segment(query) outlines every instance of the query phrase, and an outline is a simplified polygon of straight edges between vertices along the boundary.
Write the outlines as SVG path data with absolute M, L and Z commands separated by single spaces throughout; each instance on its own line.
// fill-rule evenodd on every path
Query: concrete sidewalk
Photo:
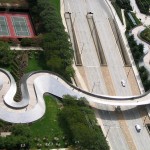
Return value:
M 132 7 L 134 12 L 135 12 L 137 17 L 140 19 L 143 24 L 144 25 L 149 26 L 150 24 L 150 16 L 148 16 L 144 14 L 141 13 L 135 1 L 136 0 L 130 0 L 130 3 Z

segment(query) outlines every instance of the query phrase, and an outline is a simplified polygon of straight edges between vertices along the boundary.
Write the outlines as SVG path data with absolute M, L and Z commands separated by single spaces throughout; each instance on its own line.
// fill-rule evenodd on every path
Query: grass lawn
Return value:
M 150 29 L 148 28 L 147 28 L 143 31 L 142 31 L 140 36 L 149 43 L 150 43 Z
M 127 30 L 130 30 L 135 27 L 142 24 L 140 20 L 137 18 L 135 13 L 128 11 L 130 12 L 126 11 L 124 12 L 125 14 L 126 26 Z M 128 13 L 130 13 L 134 20 L 136 24 L 137 25 L 135 25 L 129 16 Z
M 137 25 L 141 25 L 142 24 L 140 20 L 137 18 L 135 13 L 134 12 L 130 12 L 135 21 Z
M 47 69 L 46 66 L 45 62 L 46 62 L 44 59 L 42 52 L 36 52 L 32 51 L 29 57 L 28 64 L 28 66 L 26 70 L 26 73 L 39 70 L 43 70 Z
M 58 13 L 60 13 L 60 0 L 50 0 L 54 5 Z
M 32 132 L 33 139 L 36 137 L 37 137 L 41 140 L 38 142 L 37 142 L 34 140 L 33 140 L 32 147 L 34 148 L 36 147 L 36 143 L 40 143 L 43 145 L 44 145 L 45 141 L 44 143 L 43 139 L 45 136 L 48 139 L 47 142 L 51 142 L 56 143 L 54 141 L 54 137 L 58 137 L 59 139 L 57 143 L 60 143 L 60 147 L 64 147 L 64 141 L 63 139 L 64 135 L 62 130 L 59 126 L 58 118 L 58 114 L 60 110 L 59 107 L 60 107 L 57 103 L 55 98 L 49 95 L 45 96 L 44 97 L 46 104 L 46 112 L 42 119 L 41 119 L 30 125 L 30 128 Z M 56 148 L 56 146 L 54 143 L 54 145 L 49 148 Z M 44 146 L 43 147 L 42 150 L 43 150 Z

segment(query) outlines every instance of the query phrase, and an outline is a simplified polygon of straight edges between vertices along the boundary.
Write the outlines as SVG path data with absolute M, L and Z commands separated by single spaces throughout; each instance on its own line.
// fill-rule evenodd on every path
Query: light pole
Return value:
M 83 43 L 80 54 L 82 54 L 84 46 L 84 43 Z
M 92 93 L 95 86 L 95 82 L 94 81 L 93 86 L 91 92 Z
M 76 13 L 75 12 L 73 23 L 73 27 L 76 19 Z
M 127 79 L 132 68 L 132 65 L 129 69 L 127 76 Z
M 107 138 L 109 133 L 110 129 L 114 127 L 115 128 L 116 127 L 115 124 L 107 125 L 104 124 L 104 126 L 108 126 L 108 128 L 105 138 Z
M 128 77 L 130 72 L 132 68 L 132 65 L 129 69 L 128 74 L 127 72 L 127 77 L 125 82 L 127 83 Z
M 111 126 L 110 125 L 106 134 L 106 138 L 105 136 L 106 139 L 110 130 Z
M 96 83 L 99 84 L 100 84 L 100 81 L 96 82 L 94 82 L 93 85 L 91 92 L 92 94 L 95 87 Z

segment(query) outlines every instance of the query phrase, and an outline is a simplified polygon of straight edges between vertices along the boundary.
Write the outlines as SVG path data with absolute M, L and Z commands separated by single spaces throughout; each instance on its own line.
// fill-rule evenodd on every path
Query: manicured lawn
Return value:
M 28 66 L 26 70 L 26 72 L 30 72 L 38 70 L 42 70 L 42 67 L 38 65 L 38 60 L 37 60 L 35 55 L 32 55 L 32 58 L 29 59 Z
M 60 13 L 60 0 L 50 0 L 54 5 L 59 13 Z
M 140 20 L 137 18 L 135 13 L 134 12 L 130 12 L 135 21 L 137 25 L 141 25 L 142 24 Z
M 34 52 L 34 51 L 29 55 L 28 66 L 26 70 L 26 73 L 39 70 L 43 70 L 47 69 L 46 66 L 45 62 L 46 62 L 44 59 L 42 52 Z
M 141 21 L 137 18 L 135 13 L 128 11 L 130 12 L 126 11 L 124 12 L 125 14 L 125 18 L 126 22 L 127 30 L 131 30 L 133 28 L 139 25 L 141 25 Z M 129 13 L 130 13 L 134 20 L 136 24 L 137 25 L 135 25 L 129 16 L 128 12 Z
M 149 43 L 150 43 L 150 29 L 148 28 L 145 29 L 145 30 L 141 32 L 141 37 Z
M 30 125 L 31 130 L 32 132 L 33 140 L 32 147 L 35 148 L 37 143 L 40 143 L 43 145 L 46 143 L 43 141 L 43 139 L 45 136 L 48 140 L 46 142 L 51 142 L 56 143 L 54 141 L 54 137 L 58 137 L 59 139 L 57 143 L 60 143 L 60 147 L 64 147 L 64 141 L 63 139 L 64 135 L 62 130 L 59 126 L 58 118 L 58 114 L 60 110 L 60 106 L 57 103 L 55 98 L 51 96 L 47 95 L 49 96 L 44 96 L 44 97 L 46 104 L 46 111 L 45 115 L 41 119 Z M 36 138 L 36 137 L 40 139 L 40 141 L 38 142 L 36 142 L 34 138 Z M 56 148 L 56 146 L 54 143 L 54 145 L 49 148 Z

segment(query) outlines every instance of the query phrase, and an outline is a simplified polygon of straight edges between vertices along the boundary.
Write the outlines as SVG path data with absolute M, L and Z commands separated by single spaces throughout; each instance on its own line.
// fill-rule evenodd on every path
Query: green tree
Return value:
M 19 124 L 14 126 L 13 126 L 11 130 L 13 135 L 18 136 L 23 136 L 29 138 L 30 138 L 31 134 L 30 128 L 26 125 Z
M 108 150 L 109 148 L 102 132 L 98 126 L 96 124 L 97 122 L 94 116 L 94 113 L 86 103 L 85 104 L 86 99 L 84 98 L 77 99 L 76 97 L 68 96 L 70 95 L 65 95 L 62 100 L 64 107 L 61 111 L 59 115 L 61 123 L 60 121 L 60 123 L 62 126 L 70 141 L 74 146 L 75 147 L 80 150 Z
M 32 44 L 32 40 L 29 38 L 22 38 L 21 42 L 21 46 L 31 46 Z
M 10 50 L 9 44 L 4 42 L 0 41 L 0 59 L 1 57 L 0 62 L 1 66 L 9 66 L 11 63 L 14 56 L 14 54 L 13 56 L 14 52 Z
M 60 72 L 62 69 L 62 61 L 63 63 L 62 59 L 56 56 L 53 57 L 47 61 L 47 66 L 53 71 L 55 71 Z

